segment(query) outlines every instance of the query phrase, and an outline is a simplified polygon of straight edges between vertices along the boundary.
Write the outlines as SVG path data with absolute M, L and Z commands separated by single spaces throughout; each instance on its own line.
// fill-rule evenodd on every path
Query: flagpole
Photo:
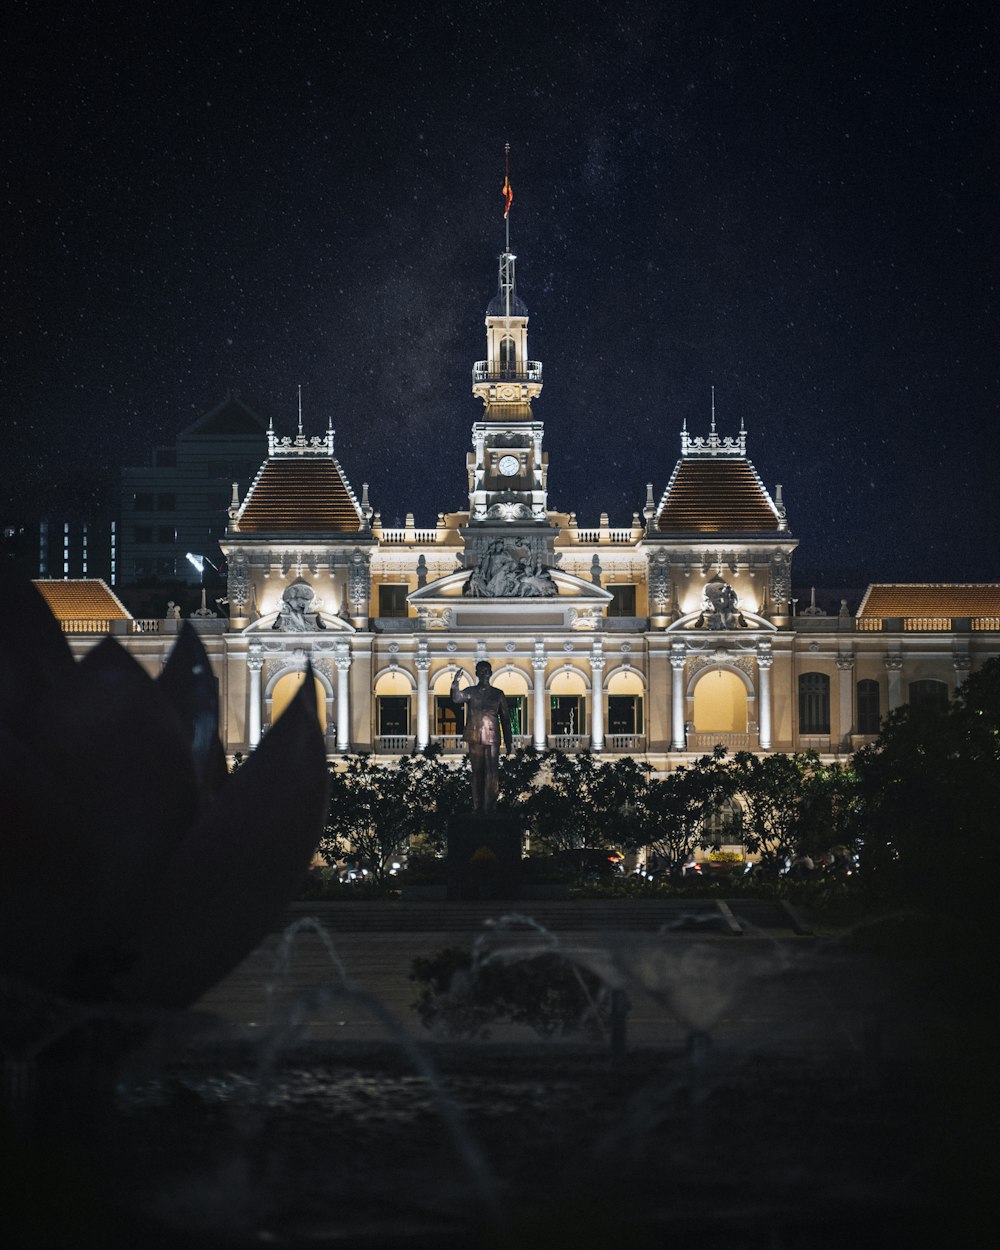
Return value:
M 504 213 L 505 227 L 505 244 L 507 275 L 507 279 L 505 283 L 505 335 L 508 342 L 508 351 L 509 353 L 510 330 L 509 322 L 510 318 L 510 294 L 511 286 L 509 269 L 510 265 L 509 230 L 509 209 L 510 205 L 508 200 Z M 509 141 L 505 145 L 505 187 L 509 188 Z

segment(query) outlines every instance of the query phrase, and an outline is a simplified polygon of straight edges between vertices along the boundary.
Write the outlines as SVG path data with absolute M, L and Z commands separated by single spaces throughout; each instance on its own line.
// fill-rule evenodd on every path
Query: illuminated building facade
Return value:
M 542 363 L 528 356 L 528 311 L 516 290 L 514 257 L 507 248 L 501 259 L 497 294 L 486 309 L 486 356 L 472 367 L 472 392 L 482 404 L 467 453 L 468 507 L 425 526 L 386 527 L 364 488 L 358 497 L 336 455 L 333 428 L 316 437 L 267 435 L 267 456 L 241 499 L 235 490 L 222 547 L 228 573 L 228 621 L 204 609 L 195 616 L 218 678 L 227 753 L 252 751 L 302 682 L 310 662 L 330 757 L 360 751 L 388 760 L 433 746 L 459 758 L 461 721 L 448 695 L 454 673 L 487 657 L 512 709 L 518 744 L 605 756 L 633 755 L 663 773 L 716 747 L 764 752 L 814 749 L 827 758 L 844 757 L 876 734 L 883 716 L 906 701 L 947 699 L 970 671 L 1000 652 L 1000 585 L 870 586 L 857 612 L 829 616 L 812 606 L 793 616 L 790 573 L 796 546 L 779 486 L 770 494 L 749 458 L 747 432 L 719 435 L 713 412 L 707 433 L 680 432 L 680 455 L 661 493 L 648 486 L 644 507 L 625 527 L 580 527 L 575 516 L 549 509 L 544 425 L 533 409 L 542 392 Z M 152 672 L 165 660 L 178 624 L 170 619 L 118 622 L 113 629 Z M 62 613 L 75 647 L 85 649 L 96 630 L 78 628 Z

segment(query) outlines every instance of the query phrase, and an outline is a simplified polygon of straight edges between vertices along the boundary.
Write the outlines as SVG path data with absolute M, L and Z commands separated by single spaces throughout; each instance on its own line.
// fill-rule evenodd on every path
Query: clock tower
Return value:
M 543 424 L 532 416 L 532 402 L 542 391 L 542 363 L 528 358 L 527 339 L 528 310 L 516 291 L 515 256 L 509 249 L 509 224 L 507 245 L 499 260 L 498 291 L 486 309 L 487 357 L 473 365 L 472 392 L 485 405 L 482 419 L 474 423 L 472 432 L 473 450 L 467 457 L 470 499 L 470 524 L 513 523 L 546 526 L 546 497 L 547 455 L 542 451 Z

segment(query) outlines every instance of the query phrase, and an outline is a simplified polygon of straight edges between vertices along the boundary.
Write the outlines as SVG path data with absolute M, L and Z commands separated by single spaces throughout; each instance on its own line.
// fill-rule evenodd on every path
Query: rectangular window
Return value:
M 824 674 L 814 672 L 801 675 L 799 679 L 799 732 L 805 734 L 829 734 L 830 728 L 829 678 Z
M 435 696 L 435 734 L 440 735 L 460 735 L 464 729 L 464 706 L 454 704 L 448 696 Z
M 133 497 L 133 507 L 135 511 L 152 511 L 154 506 L 154 498 L 152 493 L 136 493 Z
M 643 709 L 641 696 L 625 695 L 608 695 L 608 733 L 613 734 L 643 734 Z
M 510 713 L 512 735 L 523 735 L 529 732 L 527 727 L 526 696 L 522 695 L 507 695 L 506 699 Z
M 158 576 L 163 577 L 171 577 L 175 576 L 176 570 L 174 559 L 164 559 L 156 560 L 156 571 Z
M 880 733 L 880 697 L 879 682 L 867 679 L 857 682 L 857 717 L 858 733 L 867 735 Z
M 612 594 L 612 600 L 607 609 L 607 615 L 615 617 L 634 617 L 636 613 L 636 585 L 610 585 L 605 588 Z
M 404 584 L 383 584 L 378 587 L 379 595 L 379 617 L 405 618 L 408 614 L 406 600 L 408 587 Z
M 380 696 L 376 699 L 377 711 L 377 732 L 379 736 L 402 735 L 409 735 L 409 714 L 410 700 L 408 696 Z
M 176 529 L 172 526 L 159 526 L 157 532 L 157 541 L 160 543 L 172 543 L 176 541 Z
M 173 512 L 176 508 L 176 495 L 172 493 L 162 493 L 157 496 L 157 507 L 159 511 L 166 511 Z
M 134 539 L 137 544 L 151 544 L 153 541 L 153 528 L 150 526 L 136 526 L 134 532 Z
M 583 700 L 582 696 L 551 696 L 551 734 L 556 735 L 576 735 L 584 732 L 582 724 Z

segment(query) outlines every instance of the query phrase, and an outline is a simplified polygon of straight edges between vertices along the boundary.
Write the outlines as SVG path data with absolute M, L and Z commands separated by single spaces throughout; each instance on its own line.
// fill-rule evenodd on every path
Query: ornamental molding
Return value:
M 754 670 L 754 659 L 747 655 L 735 656 L 726 650 L 718 649 L 710 655 L 698 655 L 690 657 L 688 661 L 688 675 L 693 677 L 704 669 L 723 667 L 730 669 L 736 668 L 751 677 Z
M 742 427 L 737 437 L 720 438 L 714 428 L 708 437 L 690 437 L 685 426 L 681 434 L 681 456 L 693 458 L 726 456 L 731 457 L 746 457 L 746 434 Z
M 449 607 L 438 607 L 426 605 L 419 605 L 417 610 L 418 620 L 418 628 L 426 630 L 447 630 L 453 626 L 455 617 L 454 610 Z
M 599 629 L 603 614 L 598 608 L 582 608 L 570 607 L 567 618 L 570 629 L 579 631 Z M 572 644 L 566 643 L 566 648 L 571 648 Z

